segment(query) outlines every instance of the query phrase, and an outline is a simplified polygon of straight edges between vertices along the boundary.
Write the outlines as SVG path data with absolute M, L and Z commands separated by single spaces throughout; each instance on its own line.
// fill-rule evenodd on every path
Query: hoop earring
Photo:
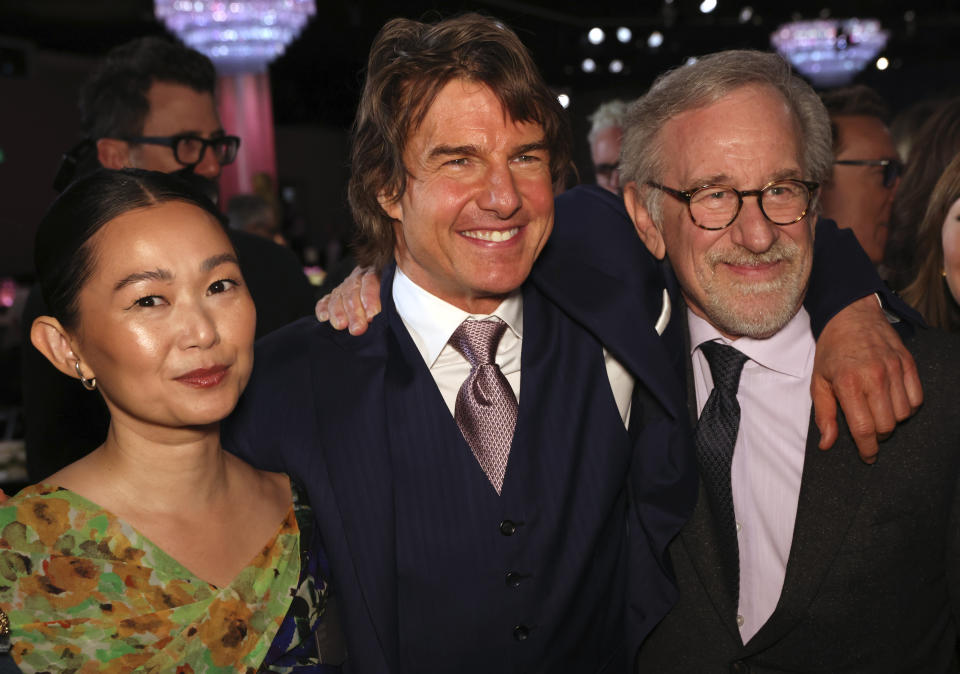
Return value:
M 75 360 L 75 368 L 81 384 L 86 390 L 91 391 L 95 390 L 97 385 L 95 376 L 87 380 L 83 375 L 80 368 L 80 364 L 79 360 Z

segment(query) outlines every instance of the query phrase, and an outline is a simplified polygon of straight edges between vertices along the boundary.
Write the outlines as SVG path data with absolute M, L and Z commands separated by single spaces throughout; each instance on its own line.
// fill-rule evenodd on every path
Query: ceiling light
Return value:
M 587 36 L 588 40 L 591 44 L 598 45 L 602 43 L 605 39 L 605 32 L 600 27 L 595 27 L 590 29 Z
M 780 26 L 771 36 L 771 43 L 798 71 L 820 87 L 842 86 L 850 83 L 856 74 L 864 69 L 886 46 L 888 35 L 877 19 L 832 19 L 795 22 Z
M 654 31 L 648 36 L 647 43 L 650 48 L 655 49 L 659 47 L 663 44 L 664 38 L 663 34 L 658 31 Z
M 620 42 L 625 44 L 630 42 L 632 38 L 632 32 L 630 28 L 622 26 L 617 29 L 616 34 L 617 38 Z
M 591 73 L 595 72 L 596 68 L 596 63 L 592 58 L 587 58 L 582 61 L 581 66 L 583 72 L 587 73 Z
M 288 45 L 297 37 L 309 19 L 316 11 L 315 0 L 234 0 L 228 3 L 221 0 L 155 0 L 155 15 L 169 30 L 182 39 L 184 43 L 210 57 L 219 69 L 229 71 L 259 71 L 283 53 Z

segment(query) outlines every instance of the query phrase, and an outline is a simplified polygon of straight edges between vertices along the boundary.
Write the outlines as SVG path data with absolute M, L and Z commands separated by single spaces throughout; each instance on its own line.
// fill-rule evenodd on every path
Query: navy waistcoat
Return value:
M 498 496 L 471 452 L 420 355 L 395 312 L 391 314 L 397 340 L 388 360 L 412 374 L 406 395 L 387 397 L 394 489 L 400 661 L 405 672 L 479 672 L 596 671 L 622 657 L 624 600 L 626 589 L 626 476 L 630 459 L 630 441 L 614 402 L 599 343 L 529 285 L 525 286 L 521 386 L 519 416 L 502 491 Z

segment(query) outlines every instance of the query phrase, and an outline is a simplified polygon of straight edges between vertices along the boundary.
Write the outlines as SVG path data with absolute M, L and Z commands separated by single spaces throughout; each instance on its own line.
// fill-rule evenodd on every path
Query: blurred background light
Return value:
M 604 30 L 598 27 L 594 27 L 589 30 L 587 36 L 588 40 L 591 44 L 598 45 L 604 42 L 606 36 Z
M 841 19 L 801 21 L 782 25 L 771 35 L 771 43 L 797 70 L 819 87 L 829 87 L 846 85 L 876 57 L 886 46 L 888 35 L 877 19 Z
M 155 0 L 155 16 L 187 45 L 203 53 L 213 60 L 220 71 L 263 71 L 268 63 L 283 54 L 286 48 L 299 34 L 309 19 L 316 11 L 315 0 Z

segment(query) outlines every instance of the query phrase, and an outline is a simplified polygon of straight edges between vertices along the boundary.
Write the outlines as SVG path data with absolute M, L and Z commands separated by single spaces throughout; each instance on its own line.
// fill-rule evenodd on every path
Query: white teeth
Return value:
M 473 230 L 461 232 L 463 235 L 472 238 L 486 241 L 497 242 L 501 242 L 506 241 L 514 237 L 519 231 L 519 227 L 506 230 Z

